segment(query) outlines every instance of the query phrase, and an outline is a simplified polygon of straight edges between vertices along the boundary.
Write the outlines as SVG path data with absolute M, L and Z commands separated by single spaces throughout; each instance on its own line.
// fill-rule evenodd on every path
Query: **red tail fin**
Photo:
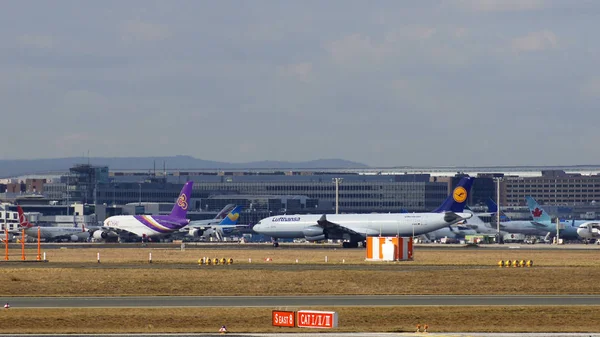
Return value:
M 18 205 L 17 208 L 19 218 L 20 226 L 24 228 L 30 228 L 34 226 L 32 224 L 28 222 L 20 205 Z

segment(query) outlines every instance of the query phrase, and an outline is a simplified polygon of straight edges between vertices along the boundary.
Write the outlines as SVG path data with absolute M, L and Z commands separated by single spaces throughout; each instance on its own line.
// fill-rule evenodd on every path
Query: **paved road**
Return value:
M 459 251 L 466 249 L 470 250 L 475 249 L 500 250 L 511 249 L 536 250 L 600 250 L 600 245 L 591 244 L 587 245 L 583 244 L 566 244 L 562 245 L 540 244 L 531 245 L 518 243 L 501 245 L 491 244 L 480 245 L 479 247 L 469 247 L 459 244 L 437 244 L 430 243 L 426 244 L 415 244 L 416 249 L 433 249 L 438 250 L 442 249 Z M 304 243 L 300 244 L 292 243 L 283 243 L 276 249 L 269 243 L 251 243 L 243 244 L 224 242 L 212 243 L 214 242 L 191 242 L 186 244 L 186 249 L 228 249 L 251 250 L 288 250 L 292 249 L 325 250 L 336 249 L 341 248 L 341 244 L 316 244 Z M 48 243 L 42 242 L 41 246 L 43 250 L 52 249 L 60 249 L 61 247 L 76 248 L 91 248 L 95 249 L 112 248 L 142 248 L 142 243 L 86 243 L 80 242 Z M 181 245 L 178 243 L 149 243 L 146 248 L 180 249 Z M 21 245 L 14 243 L 9 244 L 10 249 L 21 249 Z M 35 243 L 26 244 L 27 249 L 37 249 L 37 244 Z
M 313 337 L 317 336 L 338 337 L 391 337 L 395 336 L 399 337 L 410 336 L 447 337 L 589 337 L 600 337 L 599 333 L 429 333 L 425 334 L 421 333 L 338 333 L 334 332 L 320 333 L 314 331 L 310 333 L 269 333 L 227 334 L 227 336 L 234 337 L 238 336 L 242 337 Z M 182 334 L 83 334 L 79 334 L 76 336 L 89 337 L 138 337 L 142 336 L 149 337 L 188 337 L 211 336 L 224 336 L 219 334 L 188 334 L 184 333 Z M 0 336 L 7 337 L 32 337 L 36 336 L 45 337 L 72 337 L 72 334 L 20 334 L 18 335 L 0 334 Z
M 133 297 L 0 297 L 0 303 L 9 303 L 14 308 L 81 308 L 104 307 L 282 307 L 315 306 L 456 306 L 478 305 L 497 306 L 559 305 L 564 306 L 589 305 L 600 305 L 600 295 L 504 295 L 500 296 L 478 295 L 465 296 L 461 295 L 381 295 L 377 296 L 359 295 L 346 295 L 344 296 L 161 296 Z

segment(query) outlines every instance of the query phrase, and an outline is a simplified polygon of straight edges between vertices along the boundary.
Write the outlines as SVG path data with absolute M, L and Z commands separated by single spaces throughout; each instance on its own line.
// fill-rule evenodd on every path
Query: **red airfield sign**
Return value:
M 293 311 L 279 311 L 273 310 L 272 313 L 272 326 L 289 327 L 295 327 L 295 312 Z
M 334 328 L 338 326 L 338 317 L 337 312 L 329 311 L 316 311 L 302 310 L 297 312 L 297 327 L 316 328 Z

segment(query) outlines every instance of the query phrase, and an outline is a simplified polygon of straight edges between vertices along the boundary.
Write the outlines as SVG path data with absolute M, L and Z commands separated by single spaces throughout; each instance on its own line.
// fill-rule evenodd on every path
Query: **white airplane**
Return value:
M 242 207 L 231 204 L 226 206 L 224 209 L 220 211 L 214 219 L 191 221 L 188 226 L 184 227 L 179 231 L 184 233 L 188 236 L 207 239 L 213 237 L 219 241 L 223 241 L 226 232 L 230 232 L 235 229 L 244 228 L 248 228 L 248 225 L 238 225 L 237 222 L 239 218 Z
M 153 237 L 167 236 L 178 231 L 189 224 L 190 220 L 186 218 L 187 212 L 189 207 L 190 197 L 192 189 L 193 181 L 188 181 L 183 187 L 178 198 L 175 203 L 170 215 L 157 215 L 153 216 L 147 215 L 126 215 L 112 216 L 106 219 L 101 227 L 93 233 L 93 238 L 98 240 L 112 237 L 135 236 L 143 239 Z
M 476 230 L 470 228 L 462 225 L 456 226 L 450 226 L 443 228 L 424 234 L 425 237 L 431 241 L 438 240 L 444 238 L 448 238 L 458 240 L 464 239 L 468 235 L 474 235 L 478 234 Z
M 318 241 L 330 239 L 337 239 L 348 240 L 343 243 L 343 248 L 358 247 L 358 242 L 364 241 L 367 236 L 404 236 L 421 235 L 454 224 L 471 217 L 473 215 L 463 212 L 474 178 L 466 177 L 461 179 L 457 186 L 440 207 L 430 213 L 405 213 L 369 214 L 295 215 L 272 216 L 261 220 L 252 228 L 255 232 L 272 237 L 274 247 L 278 246 L 277 238 L 304 238 L 308 241 Z
M 589 221 L 579 225 L 577 230 L 577 234 L 586 242 L 592 239 L 596 239 L 596 242 L 600 244 L 600 221 Z
M 40 239 L 47 241 L 45 242 L 66 240 L 73 241 L 86 241 L 90 236 L 90 234 L 83 224 L 80 228 L 76 226 L 72 227 L 51 227 L 35 226 L 28 222 L 22 209 L 21 206 L 17 206 L 18 215 L 21 228 L 25 229 L 25 235 L 36 238 L 38 237 L 38 229 L 39 227 Z

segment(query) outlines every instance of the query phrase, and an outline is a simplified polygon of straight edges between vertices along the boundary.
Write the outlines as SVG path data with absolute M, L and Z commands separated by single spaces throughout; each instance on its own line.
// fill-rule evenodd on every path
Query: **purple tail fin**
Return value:
M 193 181 L 188 181 L 183 187 L 177 200 L 176 201 L 171 213 L 170 214 L 171 217 L 180 218 L 182 219 L 186 217 L 187 212 L 190 206 L 190 198 L 192 190 Z

